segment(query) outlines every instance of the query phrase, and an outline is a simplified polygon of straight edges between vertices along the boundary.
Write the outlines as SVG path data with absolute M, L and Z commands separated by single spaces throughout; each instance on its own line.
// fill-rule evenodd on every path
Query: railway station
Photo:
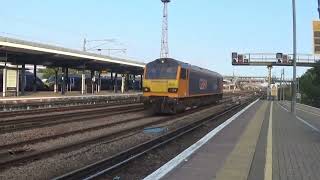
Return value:
M 55 75 L 53 78 L 53 92 L 56 93 L 61 92 L 61 95 L 76 89 L 80 94 L 95 93 L 101 92 L 102 87 L 108 86 L 103 83 L 101 73 L 104 72 L 109 73 L 112 84 L 112 89 L 116 91 L 118 90 L 124 89 L 125 84 L 130 80 L 139 80 L 140 84 L 138 84 L 137 90 L 141 88 L 144 64 L 140 62 L 118 58 L 105 56 L 92 53 L 38 43 L 5 37 L 0 37 L 0 55 L 2 64 L 2 75 L 1 88 L 3 97 L 25 95 L 26 87 L 31 87 L 30 90 L 36 92 L 40 83 L 37 79 L 37 66 L 44 66 L 52 68 L 55 70 Z M 69 69 L 75 69 L 81 72 L 78 82 L 75 82 L 75 78 L 70 78 Z M 33 65 L 33 75 L 29 78 L 26 74 L 26 65 Z M 86 79 L 86 71 L 90 71 L 90 76 Z
M 313 18 L 317 12 L 320 20 L 320 1 L 307 3 L 288 2 L 269 1 L 254 3 L 241 1 L 229 2 L 197 1 L 190 5 L 180 1 L 166 0 L 135 2 L 121 0 L 110 2 L 18 2 L 12 1 L 4 2 L 0 18 L 3 23 L 0 38 L 0 179 L 36 179 L 71 180 L 85 179 L 130 180 L 212 180 L 319 180 L 320 173 L 320 21 Z M 83 40 L 82 48 L 76 49 L 78 40 Z M 259 7 L 264 7 L 269 10 L 261 14 Z M 281 17 L 272 17 L 281 11 Z M 51 45 L 56 41 L 63 46 Z M 159 31 L 159 21 L 162 27 Z M 314 7 L 318 2 L 318 9 Z

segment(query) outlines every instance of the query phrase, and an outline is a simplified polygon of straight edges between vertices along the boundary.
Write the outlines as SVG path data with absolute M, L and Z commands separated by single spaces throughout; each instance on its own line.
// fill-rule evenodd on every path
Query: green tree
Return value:
M 313 106 L 320 107 L 320 67 L 316 67 L 309 69 L 300 79 L 300 87 L 302 94 L 302 102 Z M 318 62 L 319 63 L 320 65 L 320 62 Z
M 43 78 L 48 79 L 50 77 L 55 75 L 55 69 L 53 68 L 46 68 L 44 69 L 40 69 L 39 72 L 42 73 L 43 73 Z

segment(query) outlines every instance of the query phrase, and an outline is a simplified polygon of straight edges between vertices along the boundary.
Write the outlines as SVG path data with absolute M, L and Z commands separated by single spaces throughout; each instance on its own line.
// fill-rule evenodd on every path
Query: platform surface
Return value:
M 142 92 L 132 91 L 121 93 L 119 90 L 117 94 L 111 91 L 102 91 L 98 93 L 92 94 L 89 93 L 82 95 L 78 91 L 76 92 L 69 92 L 64 95 L 61 95 L 61 93 L 55 93 L 47 91 L 44 92 L 40 92 L 30 93 L 30 92 L 23 96 L 13 97 L 0 97 L 0 103 L 8 103 L 18 101 L 16 102 L 22 101 L 20 102 L 33 101 L 49 100 L 51 101 L 65 99 L 75 99 L 88 98 L 92 98 L 120 96 L 135 96 L 142 95 Z
M 267 101 L 260 100 L 253 105 L 236 118 L 190 156 L 186 158 L 179 165 L 160 179 L 179 180 L 205 180 L 209 179 L 230 180 L 252 179 L 253 180 L 262 179 L 287 180 L 320 179 L 320 109 L 314 108 L 299 104 L 297 106 L 297 116 L 293 115 L 287 110 L 290 110 L 289 102 Z

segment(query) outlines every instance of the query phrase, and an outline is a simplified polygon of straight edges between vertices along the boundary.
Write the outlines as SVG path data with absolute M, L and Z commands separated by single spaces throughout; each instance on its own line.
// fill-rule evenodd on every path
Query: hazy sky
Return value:
M 83 38 L 94 39 L 116 38 L 119 45 L 112 44 L 103 47 L 123 47 L 128 49 L 126 56 L 140 61 L 149 62 L 159 57 L 160 50 L 162 7 L 160 0 L 66 0 L 45 1 L 41 0 L 12 0 L 1 2 L 0 20 L 1 24 L 0 35 L 48 43 L 81 50 Z M 230 55 L 232 51 L 245 52 L 292 52 L 292 23 L 291 0 L 200 0 L 195 1 L 187 0 L 172 0 L 169 6 L 169 45 L 171 57 L 219 72 L 223 74 L 232 74 L 233 68 L 231 64 Z M 316 0 L 297 0 L 298 53 L 312 53 L 312 21 L 318 17 Z M 267 68 L 245 67 L 236 67 L 234 70 L 236 75 L 267 75 Z M 280 68 L 275 68 L 274 75 L 280 75 Z M 304 73 L 305 68 L 298 68 L 298 74 Z M 291 68 L 287 68 L 285 72 L 289 75 Z

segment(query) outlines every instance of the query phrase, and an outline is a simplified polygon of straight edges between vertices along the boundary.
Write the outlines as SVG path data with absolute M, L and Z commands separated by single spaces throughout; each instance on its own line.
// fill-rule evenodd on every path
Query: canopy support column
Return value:
M 99 93 L 101 90 L 101 71 L 99 71 L 98 74 L 98 84 L 97 82 L 98 86 L 97 92 Z
M 25 93 L 26 82 L 25 69 L 25 64 L 22 64 L 21 75 L 21 95 L 24 95 Z
M 125 78 L 126 80 L 125 75 L 122 75 L 121 82 L 121 93 L 123 94 L 125 91 L 125 82 L 126 84 L 125 80 L 126 82 Z
M 91 93 L 94 94 L 94 89 L 95 89 L 94 85 L 95 77 L 94 75 L 95 71 L 93 70 L 91 70 Z
M 65 79 L 66 83 L 66 90 L 68 93 L 70 88 L 71 90 L 70 86 L 69 75 L 68 77 L 69 73 L 68 75 L 69 68 L 67 66 L 65 69 L 65 73 L 66 81 Z
M 114 82 L 114 93 L 117 93 L 118 89 L 118 83 L 117 79 L 118 75 L 119 74 L 115 73 Z
M 37 82 L 36 84 L 37 78 L 37 66 L 38 65 L 34 64 L 34 68 L 33 75 L 34 75 L 33 80 L 33 92 L 36 92 L 37 90 Z
M 111 72 L 111 78 L 110 76 L 111 80 L 111 90 L 114 91 L 114 83 L 113 72 Z
M 81 84 L 81 93 L 82 95 L 86 94 L 86 78 L 85 71 L 84 69 L 82 73 Z
M 19 67 L 17 64 L 16 69 L 17 67 L 16 74 L 16 96 L 19 96 L 20 94 L 20 86 L 19 88 L 20 83 L 19 80 L 20 80 L 19 76 L 20 78 Z
M 57 93 L 58 91 L 58 69 L 55 69 L 55 73 L 54 86 L 54 93 Z
M 65 94 L 66 86 L 66 69 L 64 66 L 62 69 L 62 79 L 61 94 L 64 95 Z
M 7 81 L 6 83 L 7 79 L 7 71 L 6 64 L 3 70 L 3 92 L 2 90 L 3 94 L 3 97 L 6 97 L 7 85 Z
M 137 75 L 133 74 L 133 78 L 132 85 L 133 83 L 132 87 L 134 92 L 136 90 L 135 87 L 136 82 L 135 84 L 136 80 L 136 76 Z

